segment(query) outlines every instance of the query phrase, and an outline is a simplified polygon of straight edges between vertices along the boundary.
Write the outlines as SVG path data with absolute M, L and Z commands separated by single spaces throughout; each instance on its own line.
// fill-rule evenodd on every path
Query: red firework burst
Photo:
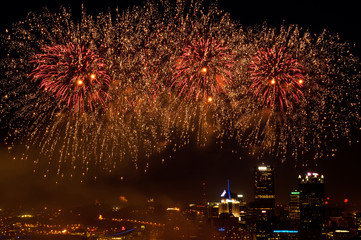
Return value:
M 285 48 L 276 49 L 270 48 L 269 49 L 260 51 L 251 59 L 249 70 L 250 78 L 252 83 L 249 89 L 254 93 L 256 97 L 260 99 L 265 106 L 273 108 L 279 108 L 283 110 L 287 108 L 293 108 L 293 103 L 298 103 L 303 96 L 304 95 L 302 90 L 304 82 L 303 67 L 292 55 L 287 52 Z
M 174 86 L 178 90 L 179 94 L 185 96 L 185 98 L 195 97 L 196 101 L 200 98 L 206 99 L 210 96 L 214 96 L 221 92 L 225 92 L 226 86 L 232 84 L 232 68 L 234 65 L 234 61 L 232 57 L 231 50 L 222 44 L 213 39 L 193 40 L 190 44 L 186 45 L 181 56 L 176 59 L 174 66 L 173 77 L 171 81 L 171 86 Z
M 62 103 L 74 111 L 92 111 L 96 105 L 103 104 L 109 99 L 107 91 L 111 82 L 110 76 L 106 73 L 104 60 L 98 56 L 95 52 L 81 45 L 69 43 L 65 45 L 46 46 L 42 50 L 43 52 L 35 55 L 31 62 L 38 66 L 30 73 L 29 77 L 36 81 L 40 81 L 40 87 L 54 96 Z

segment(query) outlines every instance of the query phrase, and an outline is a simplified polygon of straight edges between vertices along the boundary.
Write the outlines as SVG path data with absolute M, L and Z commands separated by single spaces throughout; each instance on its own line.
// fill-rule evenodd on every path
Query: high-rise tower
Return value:
M 294 230 L 298 230 L 300 225 L 300 192 L 297 190 L 295 190 L 291 192 L 289 196 L 289 205 L 288 209 L 289 211 L 289 215 L 290 227 Z
M 274 171 L 271 166 L 262 164 L 256 167 L 254 171 L 254 180 L 255 197 L 254 202 L 250 204 L 250 213 L 252 221 L 255 225 L 256 229 L 256 239 L 268 239 L 271 237 L 273 229 L 272 223 L 273 223 L 272 219 L 274 215 L 275 201 L 274 175 Z
M 233 216 L 238 218 L 240 222 L 245 220 L 244 219 L 244 212 L 246 203 L 243 198 L 243 194 L 235 194 L 230 191 L 229 180 L 227 182 L 227 189 L 222 192 L 221 197 L 221 201 L 219 204 L 219 216 L 223 213 L 231 214 Z
M 361 212 L 357 212 L 355 218 L 356 216 L 356 229 L 358 233 L 359 234 L 357 235 L 361 237 Z
M 255 202 L 257 202 L 266 207 L 270 208 L 274 208 L 275 204 L 275 198 L 274 177 L 274 171 L 272 167 L 268 165 L 261 165 L 256 167 L 254 172 L 255 180 L 254 184 L 255 192 Z
M 325 239 L 324 231 L 325 227 L 325 199 L 324 180 L 324 176 L 317 173 L 312 172 L 308 172 L 304 177 L 299 176 L 300 202 L 300 240 L 307 239 L 309 240 L 314 239 L 320 240 L 321 239 Z

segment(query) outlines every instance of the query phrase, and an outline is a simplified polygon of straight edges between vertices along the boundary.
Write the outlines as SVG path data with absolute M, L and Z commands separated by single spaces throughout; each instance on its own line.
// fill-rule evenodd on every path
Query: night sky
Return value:
M 180 202 L 193 202 L 200 201 L 201 195 L 202 181 L 206 182 L 207 201 L 216 201 L 226 185 L 226 180 L 230 179 L 231 191 L 244 194 L 247 201 L 253 200 L 253 168 L 258 162 L 242 153 L 232 154 L 231 150 L 237 147 L 229 142 L 222 151 L 217 145 L 210 145 L 203 148 L 192 145 L 179 150 L 162 164 L 160 160 L 165 156 L 155 156 L 150 161 L 150 166 L 147 172 L 140 170 L 135 170 L 131 163 L 125 162 L 115 175 L 100 175 L 97 181 L 88 180 L 81 184 L 78 179 L 67 179 L 57 185 L 52 177 L 45 179 L 40 175 L 32 174 L 32 167 L 29 162 L 13 161 L 4 144 L 0 145 L 0 208 L 10 206 L 40 206 L 44 205 L 75 206 L 86 204 L 90 204 L 96 200 L 111 204 L 117 201 L 120 196 L 127 196 L 129 199 L 140 203 L 146 199 L 152 197 L 167 204 L 176 204 Z M 297 1 L 297 7 L 294 2 L 286 4 L 268 0 L 266 4 L 255 1 L 250 1 L 242 5 L 235 5 L 235 1 L 225 0 L 219 2 L 220 8 L 230 12 L 233 19 L 237 20 L 244 26 L 262 25 L 266 21 L 270 26 L 278 27 L 282 24 L 297 24 L 317 35 L 325 29 L 334 34 L 339 33 L 342 40 L 356 45 L 354 52 L 361 57 L 361 16 L 356 0 L 349 4 L 345 1 L 312 2 Z M 298 174 L 303 174 L 308 170 L 317 171 L 325 175 L 326 189 L 326 195 L 331 198 L 330 203 L 341 205 L 344 198 L 348 198 L 351 203 L 361 210 L 361 143 L 350 145 L 345 141 L 338 143 L 339 150 L 335 157 L 311 163 L 309 167 L 295 167 L 295 162 L 289 158 L 283 165 L 279 159 L 270 158 L 263 161 L 275 166 L 276 201 L 280 203 L 287 203 L 288 193 L 296 187 Z M 16 1 L 9 1 L 7 6 L 2 6 L 0 15 L 1 33 L 14 22 L 25 19 L 27 12 L 32 11 L 39 12 L 43 7 L 47 7 L 56 12 L 60 5 L 70 6 L 74 15 L 79 15 L 82 2 L 89 14 L 96 14 L 109 8 L 114 9 L 116 5 L 121 9 L 137 4 L 141 4 L 141 1 L 116 1 L 112 0 L 92 1 L 69 0 L 55 1 L 36 0 L 25 2 Z

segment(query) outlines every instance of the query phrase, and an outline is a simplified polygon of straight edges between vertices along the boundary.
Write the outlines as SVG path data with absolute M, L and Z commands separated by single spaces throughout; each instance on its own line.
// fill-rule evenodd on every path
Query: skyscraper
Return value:
M 293 230 L 298 230 L 300 225 L 300 192 L 297 190 L 295 190 L 291 192 L 289 196 L 289 207 L 288 205 L 290 226 Z
M 273 227 L 272 225 L 273 221 L 271 220 L 274 215 L 275 201 L 274 175 L 274 171 L 272 167 L 268 165 L 263 164 L 256 167 L 254 171 L 254 180 L 255 197 L 254 202 L 250 204 L 250 210 L 251 219 L 253 219 L 256 229 L 256 235 L 257 239 L 268 239 L 272 235 Z
M 300 229 L 300 240 L 309 239 L 325 239 L 324 231 L 325 227 L 325 201 L 324 180 L 324 176 L 317 173 L 308 172 L 304 177 L 299 176 L 300 202 L 300 220 L 301 224 Z
M 361 212 L 357 212 L 355 218 L 356 216 L 356 229 L 358 233 L 358 236 L 361 236 Z
M 239 194 L 235 194 L 230 191 L 229 181 L 227 181 L 227 189 L 222 192 L 221 197 L 221 201 L 219 204 L 219 216 L 223 213 L 231 214 L 233 216 L 239 219 L 239 221 L 244 221 L 244 211 L 246 203 L 243 199 L 243 195 Z
M 255 202 L 259 203 L 265 207 L 274 209 L 275 203 L 275 198 L 274 177 L 274 172 L 272 167 L 268 165 L 261 165 L 256 167 L 254 172 L 255 180 L 254 184 L 255 192 Z

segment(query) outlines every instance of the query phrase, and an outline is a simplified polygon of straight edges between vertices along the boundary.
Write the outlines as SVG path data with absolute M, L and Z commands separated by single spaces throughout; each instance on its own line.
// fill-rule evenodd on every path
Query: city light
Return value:
M 17 217 L 24 218 L 31 218 L 35 216 L 28 214 L 23 214 L 25 215 L 20 215 Z
M 234 199 L 222 199 L 221 202 L 224 203 L 238 203 L 240 202 Z
M 273 230 L 274 233 L 298 233 L 298 230 Z
M 180 211 L 180 209 L 176 207 L 171 207 L 166 209 L 168 210 L 166 211 Z
M 308 172 L 307 175 L 307 176 L 311 177 L 310 176 L 316 177 L 320 174 L 312 172 Z M 323 177 L 322 175 L 321 177 Z
M 156 222 L 152 216 L 154 212 L 147 212 L 152 209 L 153 203 L 157 203 L 157 199 L 148 200 L 143 202 L 149 207 L 130 209 L 129 213 L 136 213 L 130 219 L 118 218 L 105 219 L 101 213 L 100 209 L 97 210 L 98 220 L 105 220 L 108 222 L 98 221 L 98 225 L 87 226 L 75 224 L 50 224 L 49 222 L 43 223 L 28 223 L 28 219 L 20 219 L 16 226 L 19 228 L 19 234 L 28 229 L 26 233 L 30 233 L 50 235 L 86 235 L 90 237 L 99 238 L 123 239 L 125 235 L 131 232 L 137 232 L 141 235 L 153 230 L 158 233 L 162 233 L 170 230 L 183 235 L 184 227 L 179 221 L 189 221 L 194 224 L 193 220 L 195 216 L 203 220 L 203 224 L 208 224 L 213 220 L 215 224 L 211 227 L 213 232 L 225 236 L 231 236 L 231 239 L 243 239 L 238 237 L 247 228 L 248 224 L 254 224 L 245 217 L 252 213 L 252 217 L 257 217 L 261 224 L 268 224 L 271 216 L 277 218 L 279 217 L 274 215 L 276 207 L 284 207 L 281 205 L 269 205 L 266 207 L 263 205 L 247 205 L 245 201 L 237 201 L 244 196 L 241 194 L 233 195 L 230 188 L 229 181 L 227 181 L 227 190 L 223 190 L 220 201 L 218 202 L 208 202 L 207 205 L 188 203 L 182 210 L 178 207 L 168 207 L 164 213 L 166 217 L 164 222 Z M 299 180 L 299 186 L 290 192 L 289 209 L 289 216 L 284 220 L 286 225 L 295 220 L 300 220 L 300 214 L 306 206 L 306 211 L 311 210 L 316 214 L 314 215 L 306 216 L 308 220 L 300 224 L 307 226 L 320 216 L 327 220 L 319 211 L 318 204 L 328 204 L 329 197 L 324 196 L 323 181 L 315 181 L 315 177 L 321 180 L 320 175 L 311 172 L 303 178 L 309 177 L 308 181 Z M 269 203 L 270 198 L 274 199 L 273 190 L 274 186 L 273 179 L 274 169 L 270 166 L 256 166 L 255 177 L 255 187 L 262 191 L 264 195 L 254 193 L 258 198 L 259 203 Z M 279 229 L 275 230 L 271 229 L 265 235 L 278 237 L 283 236 L 298 236 L 299 232 L 298 230 Z M 52 213 L 50 209 L 42 207 L 41 210 L 52 220 L 63 215 L 68 210 L 55 208 Z M 336 226 L 342 228 L 337 230 L 333 229 L 328 229 L 327 235 L 338 233 L 347 235 L 350 231 L 348 227 Z M 113 221 L 117 227 L 100 227 L 103 225 L 107 225 L 109 221 Z M 16 215 L 21 218 L 41 215 L 33 214 Z M 269 183 L 265 185 L 261 182 L 262 178 L 271 179 Z M 119 207 L 113 207 L 113 211 L 118 209 L 123 211 L 127 208 Z M 265 233 L 255 231 L 251 233 L 257 236 Z M 308 188 L 309 184 L 314 184 L 315 188 Z M 246 228 L 236 226 L 240 226 L 237 224 L 243 224 Z M 348 202 L 348 198 L 344 198 L 344 203 Z M 96 201 L 100 208 L 101 202 Z M 317 234 L 319 233 L 306 232 L 309 234 Z M 224 222 L 233 219 L 225 225 Z M 266 187 L 268 192 L 264 192 Z M 302 198 L 302 196 L 307 196 L 307 198 Z M 298 218 L 294 215 L 298 213 Z M 140 218 L 148 216 L 145 219 Z
M 222 198 L 225 197 L 225 196 L 227 192 L 228 191 L 224 190 L 221 195 Z
M 258 169 L 260 171 L 267 171 L 267 167 L 265 166 L 259 166 Z

